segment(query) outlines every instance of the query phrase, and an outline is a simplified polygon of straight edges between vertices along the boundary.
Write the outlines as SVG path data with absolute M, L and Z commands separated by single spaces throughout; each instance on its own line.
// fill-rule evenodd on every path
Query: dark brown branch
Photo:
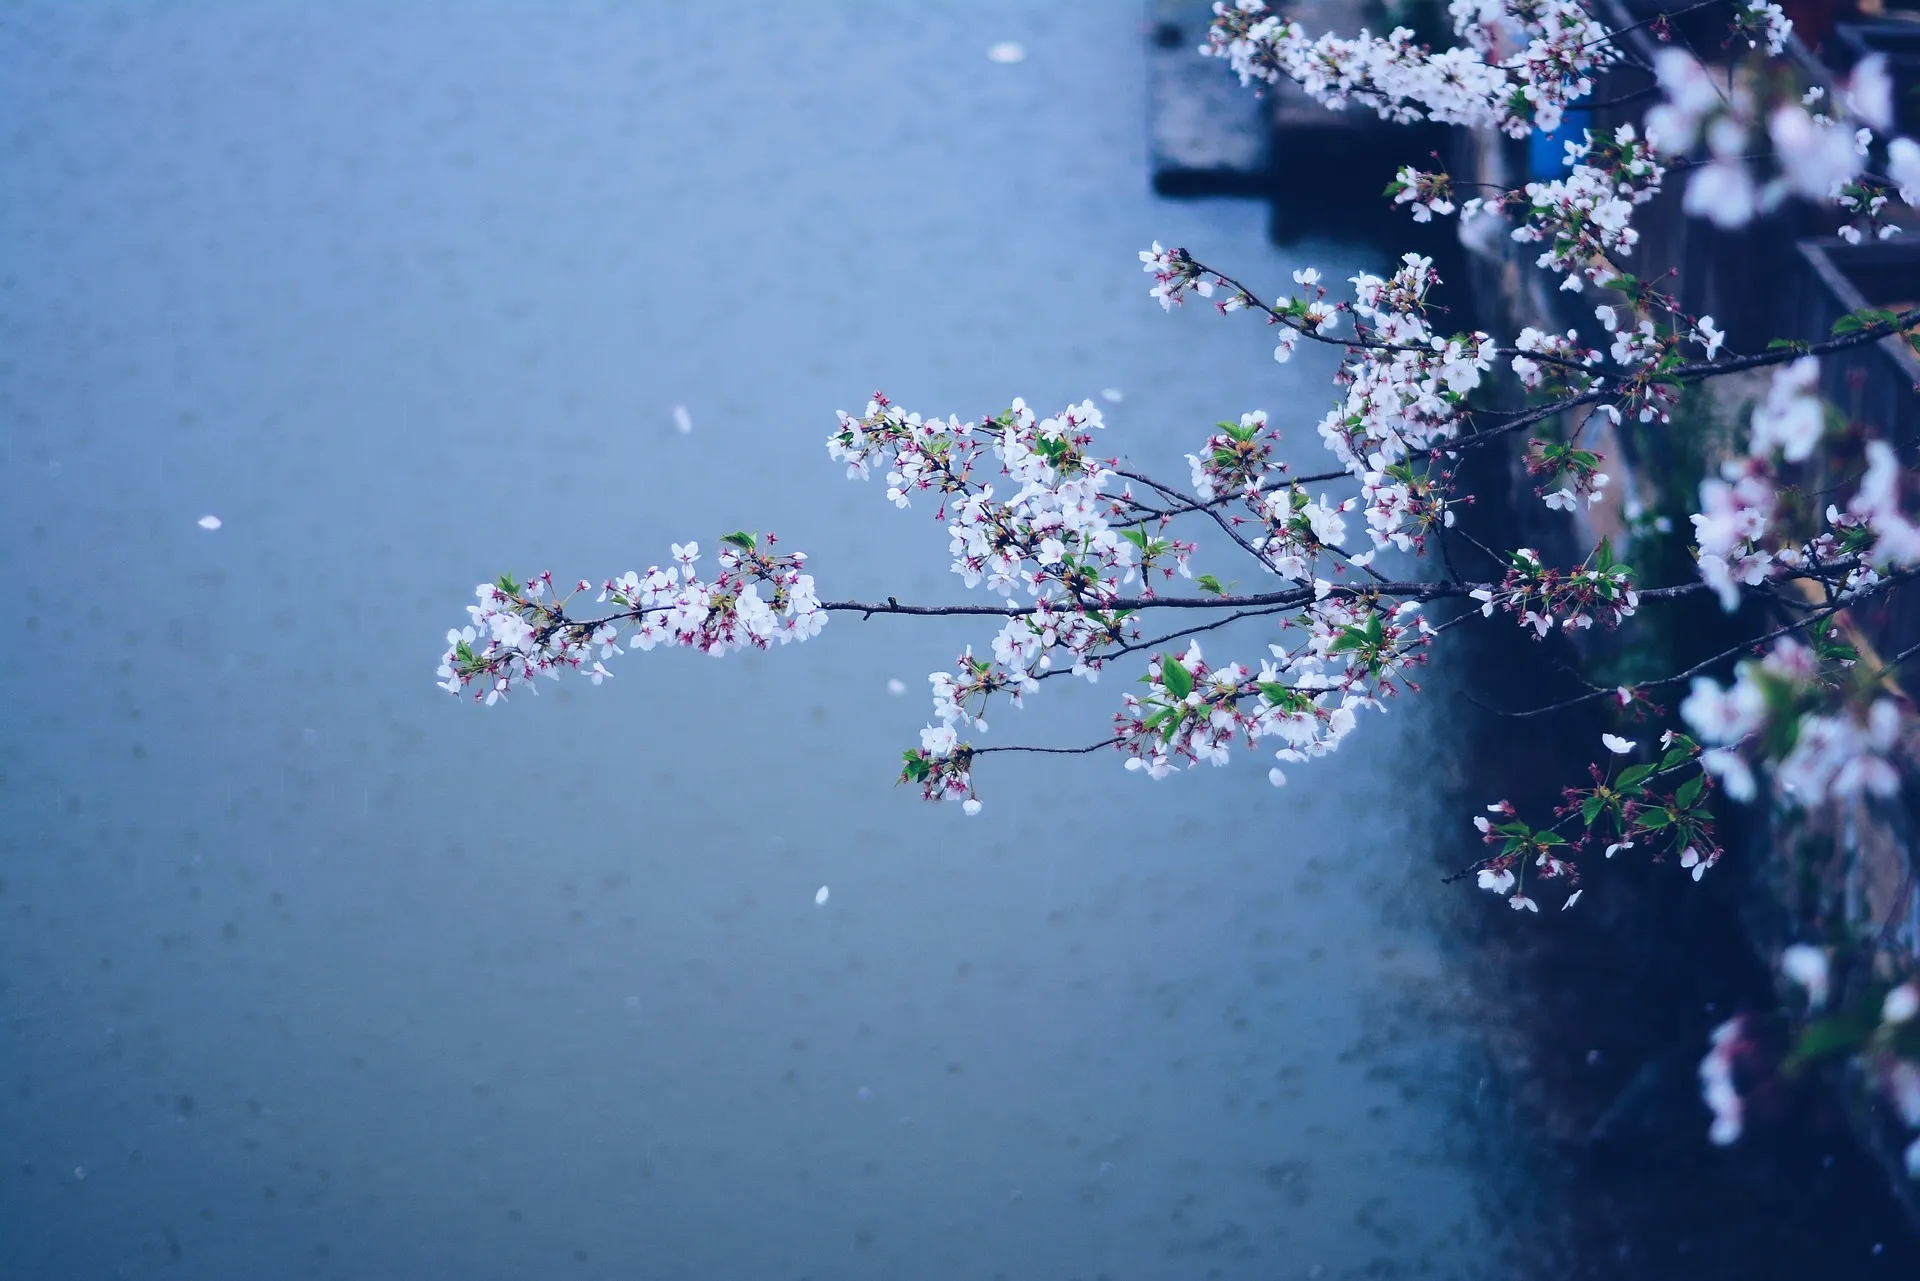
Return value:
M 1771 641 L 1818 624 L 1915 576 L 1913 571 L 1890 573 L 1874 585 L 1818 608 L 1815 612 L 1787 623 L 1757 637 L 1747 639 L 1672 675 L 1650 680 L 1629 682 L 1626 687 L 1638 690 L 1660 688 L 1697 676 L 1720 663 Z M 1616 689 L 1596 689 L 1590 693 L 1525 711 L 1505 711 L 1474 700 L 1476 705 L 1492 713 L 1506 718 L 1523 719 L 1568 709 L 1600 698 L 1616 696 Z M 1879 671 L 1880 676 L 1900 661 L 1920 651 L 1920 645 L 1915 645 L 1888 661 Z
M 1108 747 L 1118 746 L 1123 740 L 1117 737 L 1111 737 L 1105 740 L 1086 746 L 1069 748 L 1014 745 L 1004 745 L 968 748 L 969 754 L 976 757 L 990 753 L 1020 752 L 1042 754 L 1089 754 Z

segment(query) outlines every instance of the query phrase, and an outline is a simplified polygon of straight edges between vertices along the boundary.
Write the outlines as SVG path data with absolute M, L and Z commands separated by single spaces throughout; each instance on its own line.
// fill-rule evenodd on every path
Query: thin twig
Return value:
M 1758 637 L 1747 639 L 1705 659 L 1682 671 L 1658 679 L 1630 682 L 1627 687 L 1638 690 L 1660 688 L 1691 678 L 1728 659 L 1776 639 L 1817 624 L 1909 578 L 1912 574 L 1898 574 L 1882 578 L 1879 583 L 1826 605 L 1810 616 L 1794 620 Z M 1526 711 L 1506 711 L 1475 702 L 1488 711 L 1506 718 L 1523 719 L 1564 710 L 1604 697 L 1615 696 L 1617 689 L 1597 689 L 1590 693 Z M 1887 662 L 1876 675 L 1876 679 L 1901 660 L 1920 651 L 1919 643 Z

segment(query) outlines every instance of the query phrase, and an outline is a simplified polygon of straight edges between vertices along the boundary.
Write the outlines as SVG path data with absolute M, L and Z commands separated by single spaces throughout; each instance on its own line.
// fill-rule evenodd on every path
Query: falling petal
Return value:
M 1124 395 L 1120 389 L 1110 387 L 1102 390 L 1101 395 L 1104 400 L 1110 403 L 1119 403 L 1123 401 Z
M 815 905 L 824 905 L 829 901 L 830 893 L 828 886 L 822 885 L 817 891 L 814 897 Z
M 905 693 L 907 687 L 905 683 L 896 678 L 888 680 L 887 685 L 888 692 L 893 695 L 900 695 Z
M 1005 41 L 994 44 L 988 51 L 987 56 L 993 62 L 1003 64 L 1014 64 L 1022 62 L 1026 59 L 1026 50 L 1018 42 Z
M 689 412 L 685 406 L 676 404 L 673 408 L 672 414 L 676 430 L 682 434 L 690 434 L 693 428 L 692 420 Z
M 210 514 L 202 517 L 196 522 L 200 528 L 210 531 L 221 529 L 223 522 L 219 517 Z

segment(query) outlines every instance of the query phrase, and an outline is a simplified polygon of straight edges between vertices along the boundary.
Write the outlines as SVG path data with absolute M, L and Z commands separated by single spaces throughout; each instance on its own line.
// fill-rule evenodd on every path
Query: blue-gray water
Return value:
M 1434 868 L 1461 819 L 1441 806 L 1431 710 L 1407 702 L 1277 792 L 1259 759 L 1151 785 L 1108 758 L 982 765 L 986 812 L 973 821 L 890 786 L 895 761 L 929 717 L 923 677 L 988 628 L 836 619 L 817 641 L 759 656 L 632 655 L 603 689 L 575 680 L 485 711 L 436 691 L 431 669 L 475 582 L 506 569 L 594 579 L 666 559 L 668 543 L 753 527 L 807 551 L 828 596 L 953 597 L 942 529 L 826 460 L 831 416 L 879 387 L 911 408 L 976 415 L 1021 394 L 1044 408 L 1114 388 L 1113 443 L 1176 479 L 1209 422 L 1260 406 L 1288 416 L 1301 457 L 1328 389 L 1323 361 L 1279 367 L 1246 317 L 1160 313 L 1133 256 L 1156 237 L 1281 283 L 1305 258 L 1270 247 L 1256 203 L 1166 203 L 1147 194 L 1139 17 L 1132 5 L 124 4 L 46 0 L 0 11 L 0 555 L 15 601 L 0 767 L 0 1275 L 11 1278 L 1092 1278 L 1480 1275 L 1497 1222 L 1468 1156 L 1481 1088 Z M 993 717 L 995 740 L 1089 741 L 1127 684 L 1122 673 Z M 1310 258 L 1334 280 L 1372 262 L 1363 250 L 1324 244 Z M 1027 48 L 1016 66 L 985 57 L 1003 39 Z M 1200 568 L 1246 579 L 1218 547 Z

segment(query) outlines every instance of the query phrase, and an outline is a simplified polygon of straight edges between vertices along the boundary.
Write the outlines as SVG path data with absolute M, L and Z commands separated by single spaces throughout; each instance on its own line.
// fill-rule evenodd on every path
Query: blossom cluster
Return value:
M 1755 764 L 1768 763 L 1781 798 L 1802 807 L 1865 795 L 1888 797 L 1897 793 L 1902 782 L 1899 760 L 1912 758 L 1916 728 L 1914 719 L 1897 700 L 1869 689 L 1849 692 L 1842 679 L 1857 662 L 1850 650 L 1830 648 L 1825 660 L 1815 648 L 1790 637 L 1780 637 L 1760 660 L 1740 663 L 1730 686 L 1706 677 L 1696 678 L 1679 711 L 1703 742 L 1711 745 L 1701 761 L 1735 800 L 1751 800 L 1756 796 Z
M 1735 1016 L 1716 1027 L 1710 1034 L 1708 1052 L 1702 1059 L 1698 1069 L 1703 1099 L 1712 1115 L 1708 1138 L 1717 1145 L 1725 1146 L 1735 1142 L 1743 1133 L 1746 1116 L 1746 1101 L 1738 1082 L 1745 1073 L 1740 1070 L 1743 1064 L 1756 1058 L 1756 1046 L 1748 1034 L 1748 1019 L 1744 1016 Z
M 1593 92 L 1593 76 L 1620 57 L 1606 30 L 1578 0 L 1453 0 L 1450 10 L 1461 45 L 1437 52 L 1417 42 L 1413 31 L 1399 27 L 1380 37 L 1363 30 L 1352 39 L 1328 34 L 1311 39 L 1300 26 L 1271 12 L 1263 0 L 1224 0 L 1214 6 L 1215 17 L 1204 52 L 1225 59 L 1245 84 L 1294 80 L 1315 99 L 1336 110 L 1351 104 L 1374 110 L 1384 119 L 1401 123 L 1428 119 L 1441 123 L 1499 128 L 1514 137 L 1558 128 L 1567 106 Z
M 1143 507 L 1127 491 L 1107 493 L 1117 473 L 1090 451 L 1104 416 L 1089 400 L 1042 419 L 1017 398 L 1005 413 L 976 422 L 908 414 L 877 393 L 861 417 L 842 413 L 828 452 L 859 479 L 884 466 L 889 500 L 903 508 L 921 493 L 937 498 L 936 518 L 947 521 L 953 571 L 966 585 L 1033 602 L 1012 611 L 994 640 L 991 660 L 964 653 L 955 672 L 931 675 L 937 725 L 928 727 L 918 753 L 909 753 L 904 778 L 921 784 L 928 799 L 965 796 L 971 813 L 979 809 L 968 766 L 973 750 L 958 738 L 957 726 L 985 731 L 984 706 L 993 693 L 1005 692 L 1016 705 L 1055 666 L 1095 681 L 1106 660 L 1102 651 L 1138 637 L 1138 626 L 1118 604 L 1122 588 L 1138 580 L 1149 594 L 1148 572 L 1187 574 L 1191 544 L 1154 536 L 1127 518 Z
M 1356 726 L 1356 711 L 1377 706 L 1407 681 L 1406 671 L 1421 660 L 1434 631 L 1416 601 L 1406 601 L 1391 609 L 1357 595 L 1325 595 L 1294 625 L 1307 633 L 1297 646 L 1269 645 L 1269 657 L 1252 673 L 1236 662 L 1209 668 L 1197 640 L 1181 655 L 1153 655 L 1142 678 L 1147 692 L 1123 697 L 1123 710 L 1115 716 L 1114 742 L 1126 756 L 1126 767 L 1158 780 L 1187 764 L 1226 764 L 1235 741 L 1252 749 L 1264 738 L 1283 744 L 1274 755 L 1283 766 L 1333 752 Z M 1279 787 L 1287 778 L 1277 765 L 1269 770 L 1269 781 Z
M 1104 492 L 1116 476 L 1110 461 L 1092 455 L 1093 433 L 1105 425 L 1100 411 L 1089 400 L 1042 419 L 1017 398 L 1006 412 L 977 423 L 905 413 L 878 394 L 861 417 L 841 413 L 838 431 L 827 441 L 830 456 L 847 464 L 849 477 L 865 478 L 875 467 L 886 467 L 887 499 L 904 509 L 918 493 L 937 497 L 936 518 L 948 522 L 953 570 L 969 588 L 985 583 L 990 591 L 1086 608 L 1110 602 L 1146 568 L 1139 545 L 1110 520 L 1131 508 L 1131 495 L 1109 496 Z M 1170 548 L 1171 574 L 1184 566 L 1182 549 Z
M 1581 448 L 1576 443 L 1536 439 L 1530 441 L 1525 465 L 1529 474 L 1537 479 L 1536 492 L 1550 509 L 1576 511 L 1583 501 L 1589 507 L 1599 502 L 1610 480 L 1609 474 L 1600 470 L 1601 456 L 1592 450 Z
M 1659 739 L 1660 754 L 1655 760 L 1628 764 L 1640 743 L 1614 734 L 1602 734 L 1608 764 L 1589 766 L 1589 787 L 1566 787 L 1553 823 L 1537 829 L 1522 819 L 1511 802 L 1499 801 L 1473 820 L 1485 843 L 1497 851 L 1475 866 L 1479 887 L 1507 897 L 1513 909 L 1538 911 L 1537 902 L 1525 894 L 1527 876 L 1579 885 L 1578 857 L 1601 843 L 1607 860 L 1626 850 L 1646 849 L 1656 861 L 1672 853 L 1696 881 L 1722 856 L 1707 803 L 1709 776 L 1699 765 L 1699 746 L 1683 734 L 1667 731 Z M 1574 905 L 1582 891 L 1576 887 L 1563 904 L 1563 910 Z
M 1258 309 L 1281 327 L 1275 359 L 1286 360 L 1302 335 L 1324 337 L 1340 314 L 1350 314 L 1355 329 L 1335 382 L 1347 391 L 1317 427 L 1339 465 L 1361 483 L 1359 503 L 1311 504 L 1298 495 L 1261 494 L 1279 483 L 1285 466 L 1272 463 L 1272 435 L 1262 410 L 1243 417 L 1238 427 L 1224 421 L 1200 454 L 1188 455 L 1195 492 L 1207 502 L 1232 493 L 1251 504 L 1254 518 L 1269 527 L 1258 544 L 1274 550 L 1267 563 L 1292 577 L 1302 577 L 1302 564 L 1288 530 L 1311 532 L 1319 546 L 1333 546 L 1344 534 L 1337 513 L 1360 510 L 1373 549 L 1352 555 L 1349 562 L 1364 567 L 1378 548 L 1418 549 L 1431 531 L 1453 525 L 1447 494 L 1450 476 L 1429 463 L 1457 433 L 1467 398 L 1493 367 L 1499 349 L 1485 332 L 1442 337 L 1427 321 L 1427 294 L 1440 280 L 1429 258 L 1408 253 L 1389 277 L 1363 272 L 1351 278 L 1353 301 L 1329 304 L 1317 270 L 1303 267 L 1292 274 L 1307 295 L 1267 305 L 1180 250 L 1155 245 L 1139 257 L 1156 282 L 1149 293 L 1169 309 L 1194 292 L 1210 298 L 1217 287 L 1230 291 L 1221 310 Z M 1542 359 L 1559 362 L 1560 356 L 1542 347 Z
M 1535 265 L 1563 277 L 1562 289 L 1579 290 L 1584 280 L 1603 285 L 1621 273 L 1615 260 L 1630 255 L 1640 236 L 1631 221 L 1634 209 L 1658 196 L 1665 173 L 1649 144 L 1630 123 L 1620 125 L 1609 138 L 1595 139 L 1590 131 L 1584 131 L 1584 142 L 1565 144 L 1570 165 L 1564 177 L 1527 183 L 1522 194 L 1485 202 L 1490 207 L 1519 210 L 1523 219 L 1510 233 L 1515 242 L 1544 245 Z
M 1235 494 L 1257 498 L 1273 476 L 1285 470 L 1286 465 L 1275 461 L 1273 453 L 1279 435 L 1271 428 L 1264 409 L 1243 414 L 1238 424 L 1222 421 L 1217 432 L 1207 438 L 1200 453 L 1187 455 L 1194 494 L 1204 502 Z
M 1343 365 L 1336 379 L 1346 390 L 1344 402 L 1331 409 L 1318 426 L 1320 435 L 1341 465 L 1362 479 L 1416 453 L 1429 451 L 1455 436 L 1466 396 L 1481 385 L 1482 374 L 1492 367 L 1496 350 L 1489 335 L 1482 333 L 1443 337 L 1433 331 L 1427 317 L 1427 295 L 1440 280 L 1429 259 L 1409 252 L 1393 275 L 1384 278 L 1364 273 L 1353 278 L 1356 297 L 1352 308 L 1366 340 Z
M 1765 51 L 1760 63 L 1719 83 L 1713 70 L 1691 51 L 1669 46 L 1656 50 L 1652 67 L 1663 100 L 1647 114 L 1644 133 L 1626 124 L 1606 145 L 1625 151 L 1625 165 L 1589 151 L 1593 143 L 1568 144 L 1570 171 L 1564 178 L 1528 184 L 1516 237 L 1545 244 L 1540 263 L 1563 275 L 1563 287 L 1578 288 L 1582 274 L 1597 282 L 1609 272 L 1605 254 L 1625 255 L 1636 237 L 1621 206 L 1642 203 L 1658 188 L 1664 171 L 1654 154 L 1683 159 L 1703 143 L 1707 154 L 1688 177 L 1683 207 L 1723 228 L 1739 228 L 1791 195 L 1836 205 L 1850 216 L 1840 232 L 1850 240 L 1892 236 L 1900 229 L 1881 218 L 1891 191 L 1912 203 L 1920 196 L 1920 144 L 1900 137 L 1885 145 L 1887 178 L 1866 172 L 1875 138 L 1893 123 L 1892 82 L 1881 54 L 1862 59 L 1849 76 L 1832 114 L 1818 108 L 1824 92 L 1818 85 L 1801 93 L 1765 64 L 1784 49 L 1792 24 L 1771 0 L 1753 0 L 1731 18 L 1728 41 Z M 1450 10 L 1459 45 L 1439 52 L 1418 44 L 1411 30 L 1314 37 L 1258 0 L 1220 0 L 1204 53 L 1225 59 L 1245 84 L 1291 81 L 1332 109 L 1358 105 L 1397 123 L 1421 120 L 1500 130 L 1515 138 L 1559 129 L 1567 107 L 1592 94 L 1595 77 L 1625 56 L 1614 36 L 1579 0 L 1453 0 Z M 1421 222 L 1455 211 L 1448 177 L 1403 166 L 1387 193 Z M 1509 195 L 1461 203 L 1462 218 L 1516 203 Z M 1771 156 L 1771 172 L 1755 176 L 1753 156 Z
M 534 678 L 581 668 L 598 684 L 613 674 L 603 664 L 626 648 L 685 647 L 718 656 L 733 650 L 802 641 L 818 634 L 827 622 L 803 553 L 774 554 L 776 538 L 739 532 L 725 536 L 718 558 L 719 571 L 710 581 L 700 577 L 698 542 L 672 545 L 674 564 L 605 580 L 597 600 L 615 607 L 595 618 L 575 618 L 566 611 L 571 598 L 592 588 L 584 579 L 563 596 L 548 571 L 521 583 L 508 576 L 476 586 L 469 626 L 449 631 L 439 670 L 440 686 L 455 695 L 468 691 L 491 706 L 518 685 L 537 691 Z
M 1869 234 L 1885 239 L 1901 229 L 1880 219 L 1889 187 L 1910 198 L 1920 194 L 1920 148 L 1911 139 L 1896 138 L 1885 147 L 1891 179 L 1880 181 L 1866 173 L 1876 138 L 1893 124 L 1893 86 L 1883 55 L 1870 55 L 1857 63 L 1831 105 L 1821 85 L 1798 92 L 1769 65 L 1751 66 L 1744 75 L 1726 75 L 1724 84 L 1691 53 L 1667 47 L 1657 52 L 1653 67 L 1664 99 L 1646 115 L 1647 138 L 1664 154 L 1683 157 L 1703 143 L 1708 159 L 1692 168 L 1684 199 L 1684 210 L 1726 229 L 1738 228 L 1792 196 L 1837 205 L 1850 216 L 1840 234 L 1856 243 Z M 1748 14 L 1763 14 L 1769 55 L 1779 52 L 1789 26 L 1772 5 L 1753 5 Z M 1755 156 L 1771 162 L 1756 175 Z
M 1156 240 L 1148 250 L 1140 251 L 1139 257 L 1145 271 L 1154 276 L 1155 284 L 1149 292 L 1166 311 L 1183 302 L 1189 292 L 1209 299 L 1216 288 L 1212 277 L 1181 248 L 1166 249 Z
M 1839 572 L 1842 593 L 1866 591 L 1883 581 L 1883 574 L 1920 565 L 1920 527 L 1904 513 L 1903 473 L 1889 445 L 1872 439 L 1863 446 L 1867 465 L 1844 509 L 1830 502 L 1824 513 L 1825 528 L 1795 530 L 1787 525 L 1780 498 L 1783 468 L 1807 462 L 1827 430 L 1827 409 L 1818 394 L 1818 361 L 1808 356 L 1779 367 L 1752 415 L 1747 455 L 1722 462 L 1719 474 L 1700 481 L 1700 511 L 1692 516 L 1700 577 L 1716 590 L 1725 610 L 1738 608 L 1741 586 L 1757 586 L 1776 576 L 1829 568 Z
M 1491 617 L 1497 608 L 1517 616 L 1519 622 L 1542 639 L 1557 626 L 1569 630 L 1585 630 L 1598 622 L 1607 627 L 1617 626 L 1637 611 L 1640 601 L 1631 567 L 1613 561 L 1610 543 L 1602 541 L 1589 564 L 1573 570 L 1562 570 L 1546 565 L 1534 548 L 1517 548 L 1511 555 L 1506 573 L 1499 585 L 1473 589 L 1469 596 L 1480 603 L 1482 615 Z
M 1510 367 L 1527 391 L 1578 389 L 1583 391 L 1592 386 L 1592 380 L 1581 373 L 1601 360 L 1601 352 L 1580 342 L 1577 330 L 1569 330 L 1564 334 L 1549 333 L 1527 326 L 1517 337 Z
M 1451 177 L 1443 171 L 1422 171 L 1408 164 L 1400 168 L 1384 193 L 1397 205 L 1406 205 L 1415 223 L 1429 223 L 1435 214 L 1448 215 L 1455 211 Z
M 1477 887 L 1504 897 L 1513 910 L 1539 912 L 1538 900 L 1527 894 L 1524 879 L 1531 871 L 1542 879 L 1555 880 L 1565 878 L 1577 884 L 1577 868 L 1566 856 L 1570 853 L 1566 839 L 1550 829 L 1537 831 L 1521 820 L 1511 803 L 1503 800 L 1487 806 L 1487 815 L 1476 815 L 1474 822 L 1485 843 L 1498 847 L 1498 853 L 1483 862 L 1476 874 Z M 1562 911 L 1576 904 L 1581 891 L 1575 888 L 1563 902 Z
M 1801 1010 L 1800 1025 L 1788 1051 L 1782 1056 L 1755 1017 L 1741 1014 L 1715 1028 L 1698 1070 L 1703 1099 L 1713 1116 L 1708 1138 L 1721 1147 L 1738 1141 L 1747 1126 L 1751 1100 L 1764 1094 L 1778 1077 L 1820 1061 L 1852 1056 L 1860 1061 L 1865 1077 L 1893 1104 L 1893 1113 L 1908 1132 L 1920 1132 L 1920 975 L 1887 984 L 1844 950 L 1801 942 L 1784 948 L 1778 961 L 1782 976 Z M 1920 1178 L 1920 1133 L 1906 1144 L 1902 1159 L 1909 1177 Z M 1835 973 L 1852 970 L 1850 983 Z

